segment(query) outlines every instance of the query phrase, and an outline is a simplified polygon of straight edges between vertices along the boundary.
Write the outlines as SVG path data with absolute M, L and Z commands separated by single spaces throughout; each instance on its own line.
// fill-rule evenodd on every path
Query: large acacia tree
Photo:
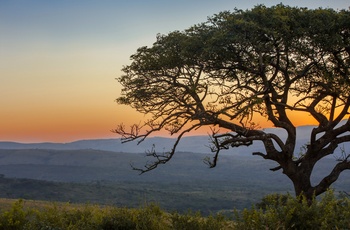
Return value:
M 273 171 L 281 170 L 293 183 L 296 195 L 304 194 L 308 198 L 325 192 L 344 170 L 350 169 L 349 155 L 345 152 L 339 157 L 333 169 L 318 184 L 312 184 L 310 178 L 315 164 L 323 158 L 331 154 L 344 143 L 350 141 L 350 122 L 348 118 L 350 101 L 350 12 L 346 10 L 336 11 L 332 9 L 311 9 L 285 6 L 281 4 L 269 8 L 262 5 L 257 6 L 250 10 L 235 10 L 231 12 L 222 12 L 209 18 L 207 22 L 192 27 L 184 31 L 177 31 L 164 35 L 158 35 L 155 43 L 150 47 L 140 47 L 131 58 L 131 64 L 123 68 L 124 75 L 117 79 L 123 87 L 121 96 L 117 99 L 118 103 L 130 106 L 140 112 L 150 116 L 143 124 L 134 125 L 129 129 L 122 124 L 117 127 L 115 132 L 122 135 L 125 141 L 137 140 L 142 141 L 155 131 L 166 130 L 177 138 L 172 149 L 167 152 L 158 153 L 153 149 L 147 153 L 156 159 L 144 167 L 141 172 L 149 171 L 169 161 L 175 153 L 176 147 L 183 135 L 203 126 L 212 126 L 212 143 L 213 159 L 207 162 L 211 167 L 215 167 L 221 150 L 250 145 L 255 141 L 263 142 L 264 149 L 252 154 L 277 162 Z M 297 111 L 301 119 L 308 115 L 316 121 L 317 126 L 313 128 L 303 154 L 296 147 L 296 127 L 290 115 Z M 255 121 L 257 116 L 262 116 L 269 120 L 274 126 L 285 130 L 288 136 L 284 138 L 257 128 Z

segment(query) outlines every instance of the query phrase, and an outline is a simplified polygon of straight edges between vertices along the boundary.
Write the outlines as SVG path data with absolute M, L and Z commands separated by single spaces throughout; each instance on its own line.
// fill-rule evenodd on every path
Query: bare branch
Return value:
M 253 152 L 252 155 L 255 155 L 260 156 L 265 159 L 266 159 L 267 156 L 265 156 L 267 155 L 260 152 Z
M 273 171 L 277 171 L 283 168 L 281 167 L 283 166 L 279 166 L 272 168 L 269 170 Z
M 320 183 L 316 186 L 315 187 L 315 195 L 318 195 L 326 191 L 330 186 L 332 184 L 336 181 L 341 173 L 342 172 L 345 170 L 350 169 L 350 162 L 348 161 L 348 157 L 346 157 L 346 158 L 335 166 L 329 175 L 322 179 Z
M 171 151 L 167 152 L 162 152 L 164 153 L 158 154 L 155 150 L 155 146 L 153 145 L 152 149 L 146 152 L 146 156 L 152 157 L 157 160 L 150 162 L 147 163 L 144 168 L 139 168 L 132 166 L 133 169 L 140 172 L 140 174 L 142 174 L 152 170 L 158 167 L 159 165 L 164 164 L 171 160 L 176 151 L 177 146 L 179 143 L 184 134 L 193 130 L 201 126 L 198 124 L 194 125 L 180 133 L 172 147 Z

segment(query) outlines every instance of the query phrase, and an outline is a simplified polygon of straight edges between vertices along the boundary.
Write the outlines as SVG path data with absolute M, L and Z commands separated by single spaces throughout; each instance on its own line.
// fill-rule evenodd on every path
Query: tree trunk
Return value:
M 309 181 L 301 180 L 297 180 L 293 181 L 294 188 L 296 197 L 303 198 L 301 197 L 305 197 L 309 204 L 311 204 L 312 200 L 313 200 L 314 190 Z
M 309 204 L 313 203 L 312 202 L 315 190 L 313 186 L 311 184 L 311 177 L 312 167 L 306 167 L 308 168 L 301 170 L 299 167 L 299 170 L 294 174 L 290 176 L 288 174 L 288 177 L 292 180 L 295 192 L 296 197 L 300 197 L 301 200 L 302 196 L 306 198 Z

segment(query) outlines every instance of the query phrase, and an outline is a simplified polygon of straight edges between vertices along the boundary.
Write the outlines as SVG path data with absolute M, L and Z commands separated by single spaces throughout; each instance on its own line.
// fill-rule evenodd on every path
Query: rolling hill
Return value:
M 268 169 L 276 166 L 274 162 L 267 161 L 257 156 L 252 156 L 251 153 L 261 149 L 262 145 L 256 144 L 248 147 L 234 148 L 222 153 L 216 168 L 210 169 L 203 162 L 204 157 L 213 156 L 206 145 L 209 141 L 207 136 L 184 137 L 179 146 L 178 151 L 169 163 L 159 166 L 156 170 L 140 175 L 131 168 L 130 164 L 140 167 L 153 158 L 145 158 L 145 151 L 155 145 L 157 151 L 165 151 L 171 147 L 175 140 L 171 138 L 153 137 L 138 145 L 134 141 L 123 145 L 119 139 L 91 140 L 84 140 L 68 143 L 37 143 L 29 144 L 10 142 L 0 142 L 0 197 L 7 198 L 17 198 L 36 199 L 78 202 L 87 202 L 137 207 L 144 202 L 154 202 L 158 203 L 167 210 L 179 210 L 184 211 L 189 208 L 207 213 L 235 208 L 241 209 L 248 207 L 257 202 L 264 196 L 271 193 L 293 193 L 292 185 L 288 178 L 279 171 L 273 172 Z M 317 182 L 328 173 L 335 161 L 334 157 L 330 156 L 317 164 L 313 176 L 313 182 Z M 344 172 L 333 187 L 338 191 L 350 192 L 350 172 Z M 298 127 L 299 137 L 298 142 L 299 148 L 307 142 L 308 132 L 312 130 L 311 126 Z M 284 134 L 281 130 L 271 129 L 270 131 L 276 133 L 283 138 Z M 349 149 L 350 145 L 344 145 L 344 149 Z

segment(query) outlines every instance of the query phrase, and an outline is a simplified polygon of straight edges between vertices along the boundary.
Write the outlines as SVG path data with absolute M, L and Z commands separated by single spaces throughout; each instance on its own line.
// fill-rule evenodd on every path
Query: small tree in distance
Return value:
M 313 186 L 310 179 L 314 166 L 318 161 L 334 152 L 341 143 L 350 142 L 350 122 L 348 118 L 350 101 L 350 11 L 346 10 L 336 11 L 332 9 L 311 9 L 285 6 L 281 4 L 271 7 L 259 5 L 250 10 L 243 11 L 236 9 L 232 12 L 222 12 L 209 18 L 207 22 L 192 27 L 184 31 L 175 31 L 165 35 L 158 35 L 153 47 L 140 47 L 131 58 L 131 64 L 123 68 L 124 75 L 117 79 L 123 87 L 121 97 L 117 98 L 118 103 L 130 106 L 141 113 L 152 116 L 142 124 L 132 126 L 129 131 L 122 123 L 113 131 L 123 136 L 123 141 L 143 140 L 153 133 L 165 129 L 172 135 L 178 135 L 173 147 L 169 152 L 161 153 L 151 150 L 148 154 L 155 157 L 155 161 L 146 165 L 144 169 L 139 169 L 143 173 L 169 161 L 175 153 L 176 147 L 184 134 L 204 126 L 213 127 L 212 140 L 214 156 L 208 163 L 211 167 L 215 167 L 221 150 L 233 147 L 247 146 L 257 141 L 263 142 L 264 150 L 252 154 L 277 162 L 273 171 L 281 170 L 293 183 L 296 195 L 303 194 L 309 199 L 326 191 L 345 169 L 350 169 L 349 155 L 344 155 L 326 177 Z M 300 156 L 296 147 L 296 127 L 290 117 L 290 111 L 298 111 L 302 118 L 309 115 L 319 123 L 312 131 L 304 153 Z M 253 120 L 259 115 L 267 118 L 274 126 L 285 130 L 288 135 L 285 139 L 257 128 Z

